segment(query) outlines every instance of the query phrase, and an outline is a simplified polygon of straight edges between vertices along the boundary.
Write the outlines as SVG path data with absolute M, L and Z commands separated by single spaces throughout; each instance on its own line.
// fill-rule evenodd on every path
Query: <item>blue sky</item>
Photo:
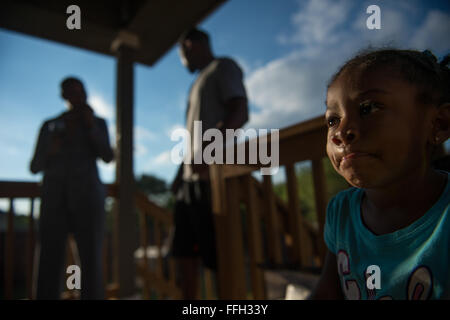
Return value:
M 450 5 L 448 1 L 398 1 L 316 0 L 312 1 L 278 0 L 230 0 L 199 25 L 210 33 L 214 52 L 218 56 L 230 56 L 236 59 L 245 72 L 245 82 L 250 102 L 250 120 L 246 127 L 259 128 L 282 128 L 323 114 L 326 84 L 330 77 L 342 63 L 357 51 L 368 46 L 392 45 L 401 48 L 430 49 L 440 57 L 450 51 Z M 0 180 L 38 181 L 41 175 L 32 175 L 28 169 L 39 128 L 43 121 L 64 111 L 66 107 L 59 95 L 59 81 L 70 74 L 80 77 L 87 87 L 90 102 L 97 114 L 106 119 L 113 143 L 115 127 L 115 60 L 110 57 L 0 29 L 0 151 Z M 195 77 L 181 65 L 176 46 L 153 67 L 135 65 L 135 174 L 152 174 L 171 182 L 177 166 L 170 161 L 170 149 L 178 143 L 170 140 L 170 131 L 183 126 L 188 88 Z M 375 3 L 381 8 L 381 30 L 366 29 L 366 7 Z M 114 181 L 114 163 L 109 165 L 100 164 L 102 181 L 108 182 Z

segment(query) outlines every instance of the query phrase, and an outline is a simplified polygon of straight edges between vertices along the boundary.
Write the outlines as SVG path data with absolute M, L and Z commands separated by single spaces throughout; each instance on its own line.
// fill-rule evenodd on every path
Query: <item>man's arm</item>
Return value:
M 321 276 L 317 285 L 313 292 L 309 298 L 309 300 L 343 300 L 344 298 L 341 288 L 340 283 L 337 266 L 336 255 L 331 252 L 332 251 L 327 250 L 327 254 L 325 260 Z
M 227 111 L 227 116 L 222 123 L 217 124 L 218 129 L 225 133 L 225 129 L 237 129 L 242 127 L 248 120 L 248 112 L 247 99 L 244 97 L 235 97 L 228 100 L 225 104 L 225 108 Z
M 108 163 L 114 159 L 114 153 L 110 145 L 108 132 L 107 128 L 106 123 L 103 119 L 98 118 L 93 123 L 91 127 L 89 132 L 91 141 L 96 153 L 104 162 Z
M 248 120 L 248 114 L 247 99 L 244 97 L 235 97 L 230 99 L 225 103 L 225 107 L 227 111 L 227 115 L 223 122 L 222 120 L 216 124 L 216 128 L 220 130 L 225 140 L 226 134 L 226 129 L 237 129 L 242 127 Z M 206 163 L 202 162 L 201 164 L 193 164 L 193 171 L 197 173 L 202 173 L 206 171 L 209 167 Z M 203 141 L 202 150 L 211 142 L 208 141 Z M 226 147 L 226 143 L 224 143 L 223 148 L 225 154 Z
M 41 128 L 39 132 L 38 138 L 32 160 L 30 164 L 30 171 L 34 174 L 35 174 L 43 170 L 45 166 L 45 163 L 47 155 L 47 146 L 46 142 L 48 138 L 48 133 L 46 128 L 46 124 L 44 123 Z

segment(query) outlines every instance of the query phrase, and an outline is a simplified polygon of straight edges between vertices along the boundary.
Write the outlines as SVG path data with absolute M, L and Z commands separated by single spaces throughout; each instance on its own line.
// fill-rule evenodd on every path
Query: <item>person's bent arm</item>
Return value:
M 114 159 L 114 153 L 110 146 L 109 137 L 107 129 L 106 122 L 102 119 L 98 119 L 94 123 L 90 129 L 90 137 L 95 149 L 97 154 L 104 162 L 108 163 Z
M 316 287 L 313 292 L 309 298 L 311 300 L 340 300 L 344 299 L 340 284 L 337 266 L 336 255 L 331 252 L 332 251 L 327 250 L 327 254 L 325 260 L 321 276 Z
M 227 116 L 222 123 L 217 124 L 217 128 L 225 133 L 225 129 L 237 129 L 242 127 L 248 120 L 248 112 L 247 99 L 244 97 L 235 97 L 228 100 L 225 104 L 225 108 L 227 111 Z
M 39 134 L 34 153 L 32 160 L 30 164 L 30 171 L 34 174 L 35 174 L 43 170 L 44 170 L 46 158 L 47 158 L 47 151 L 48 145 L 47 147 L 48 134 L 45 122 L 41 128 Z
M 235 97 L 230 99 L 225 103 L 225 107 L 227 111 L 227 115 L 223 122 L 222 120 L 216 124 L 216 129 L 219 129 L 223 135 L 225 140 L 226 133 L 226 129 L 232 129 L 234 130 L 242 127 L 248 120 L 248 114 L 247 99 L 244 97 Z M 206 163 L 202 162 L 201 164 L 193 164 L 193 171 L 197 173 L 202 173 L 206 171 L 209 167 Z M 205 140 L 202 145 L 202 151 L 210 142 Z M 224 144 L 223 147 L 224 152 L 226 152 L 226 144 Z

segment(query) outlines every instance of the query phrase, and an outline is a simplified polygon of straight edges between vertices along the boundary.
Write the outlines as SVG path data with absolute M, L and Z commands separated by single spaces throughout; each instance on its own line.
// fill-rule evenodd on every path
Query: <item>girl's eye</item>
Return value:
M 364 102 L 360 104 L 360 114 L 361 116 L 365 116 L 378 110 L 379 108 L 378 104 L 377 104 L 373 102 Z
M 328 117 L 326 120 L 327 125 L 329 128 L 332 127 L 336 126 L 339 122 L 339 118 L 338 118 L 334 116 L 330 116 L 332 117 Z

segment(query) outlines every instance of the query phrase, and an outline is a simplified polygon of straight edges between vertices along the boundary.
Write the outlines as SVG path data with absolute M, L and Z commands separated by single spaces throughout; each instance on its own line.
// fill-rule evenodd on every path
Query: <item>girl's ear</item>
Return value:
M 433 130 L 431 139 L 432 139 L 431 143 L 437 145 L 444 143 L 450 136 L 450 101 L 439 106 L 434 118 L 433 125 Z

